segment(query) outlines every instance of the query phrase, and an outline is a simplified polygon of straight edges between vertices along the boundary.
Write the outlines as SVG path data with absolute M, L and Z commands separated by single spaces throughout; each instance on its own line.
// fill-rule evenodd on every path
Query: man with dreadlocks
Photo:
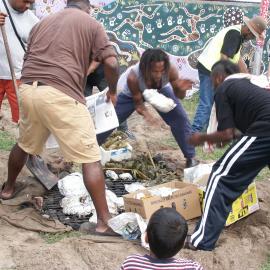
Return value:
M 191 88 L 192 82 L 189 80 L 180 79 L 176 67 L 172 66 L 170 63 L 168 55 L 160 49 L 147 49 L 142 55 L 140 62 L 128 70 L 122 91 L 118 94 L 117 103 L 115 109 L 120 123 L 124 122 L 135 110 L 141 115 L 151 124 L 153 123 L 154 119 L 147 108 L 144 104 L 143 92 L 147 89 L 156 89 L 161 94 L 173 100 L 176 105 L 175 108 L 167 113 L 157 111 L 162 118 L 171 129 L 172 133 L 184 155 L 186 159 L 186 167 L 191 167 L 197 165 L 198 161 L 194 159 L 195 153 L 194 147 L 188 144 L 187 140 L 191 134 L 191 126 L 185 111 L 179 101 L 179 99 L 185 98 L 186 90 Z M 97 135 L 99 144 L 103 143 L 112 131 L 104 133 Z

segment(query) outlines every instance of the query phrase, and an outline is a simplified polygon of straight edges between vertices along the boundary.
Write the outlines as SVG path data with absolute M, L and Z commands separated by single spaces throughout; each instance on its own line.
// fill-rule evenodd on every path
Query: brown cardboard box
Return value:
M 149 219 L 152 214 L 157 210 L 162 207 L 171 207 L 175 205 L 178 212 L 183 215 L 184 218 L 188 220 L 200 216 L 201 214 L 201 209 L 199 200 L 199 196 L 197 186 L 192 184 L 180 182 L 181 181 L 174 181 L 167 183 L 163 184 L 152 187 L 145 190 L 135 192 L 123 196 L 124 200 L 125 212 L 134 212 L 140 214 L 144 219 Z M 165 197 L 157 196 L 152 196 L 148 190 L 152 188 L 158 188 L 161 187 L 165 187 L 174 188 L 178 189 L 170 196 Z M 140 199 L 137 199 L 137 194 L 142 193 L 146 196 Z

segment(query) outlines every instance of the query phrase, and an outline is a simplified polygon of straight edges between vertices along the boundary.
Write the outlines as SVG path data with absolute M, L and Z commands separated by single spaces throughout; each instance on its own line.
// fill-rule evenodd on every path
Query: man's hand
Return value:
M 5 17 L 7 17 L 7 14 L 6 14 L 2 12 L 0 12 L 0 26 L 3 26 L 5 23 Z
M 157 127 L 161 127 L 160 126 L 159 120 L 152 115 L 149 111 L 150 110 L 146 110 L 143 115 L 144 119 L 149 125 Z
M 94 61 L 95 60 L 91 61 L 90 65 L 88 69 L 87 74 L 88 75 L 92 73 L 97 69 L 100 64 L 100 62 Z
M 137 113 L 143 116 L 144 116 L 145 112 L 146 114 L 148 110 L 147 109 L 143 103 L 142 103 L 138 105 L 136 105 L 136 109 Z
M 194 82 L 188 79 L 179 79 L 171 83 L 172 86 L 176 97 L 183 99 L 186 95 L 186 91 L 192 88 L 192 86 Z
M 187 90 L 191 89 L 194 82 L 192 80 L 186 79 L 182 79 L 179 77 L 179 73 L 178 69 L 174 66 L 171 66 L 169 73 L 169 81 L 171 84 L 174 91 L 175 96 L 181 99 L 183 99 L 186 95 L 186 90 Z
M 192 135 L 191 136 L 188 141 L 189 143 L 190 144 L 194 146 L 200 145 L 204 143 L 204 141 L 203 141 L 201 133 L 195 133 Z
M 117 99 L 117 95 L 115 91 L 113 92 L 109 90 L 109 92 L 108 90 L 106 94 L 107 96 L 107 102 L 111 101 L 114 106 L 116 106 Z
M 157 118 L 153 117 L 153 116 L 145 106 L 144 104 L 139 104 L 141 105 L 136 106 L 136 109 L 137 113 L 143 116 L 146 122 L 152 126 L 156 126 L 159 125 L 159 122 Z
M 191 89 L 194 82 L 188 79 L 179 79 L 178 82 L 178 84 L 182 91 L 183 90 L 185 91 Z
M 192 145 L 196 146 L 205 143 L 203 142 L 208 142 L 209 144 L 218 143 L 222 142 L 224 146 L 227 142 L 228 142 L 232 140 L 234 137 L 234 128 L 229 128 L 222 131 L 217 131 L 209 134 L 203 133 L 194 133 L 189 139 L 189 143 Z

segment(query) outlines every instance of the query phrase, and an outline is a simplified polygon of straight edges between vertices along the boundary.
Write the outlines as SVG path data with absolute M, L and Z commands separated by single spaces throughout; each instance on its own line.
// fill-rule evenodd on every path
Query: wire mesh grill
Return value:
M 67 215 L 63 213 L 62 208 L 60 205 L 60 203 L 63 197 L 64 197 L 60 192 L 57 185 L 45 194 L 43 208 L 43 213 L 48 215 L 53 218 L 58 220 L 62 223 L 66 225 L 71 226 L 73 229 L 78 230 L 81 224 L 88 221 L 92 214 L 84 216 L 72 215 Z M 113 192 L 119 197 L 120 197 L 128 193 L 125 189 L 125 184 L 130 184 L 136 181 L 134 180 L 121 180 L 113 181 L 109 179 L 106 179 L 106 184 L 107 188 Z

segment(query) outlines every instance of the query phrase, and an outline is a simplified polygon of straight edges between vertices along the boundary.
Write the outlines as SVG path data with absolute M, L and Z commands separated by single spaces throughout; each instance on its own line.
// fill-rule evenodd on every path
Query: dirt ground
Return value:
M 37 269 L 41 270 L 102 269 L 118 269 L 125 257 L 133 253 L 146 253 L 144 249 L 133 243 L 118 239 L 112 239 L 90 236 L 89 235 L 64 239 L 54 244 L 49 244 L 42 238 L 38 232 L 22 229 L 11 225 L 0 217 L 0 270 L 22 269 L 24 270 Z M 223 232 L 216 248 L 213 252 L 194 251 L 182 250 L 176 257 L 183 257 L 195 260 L 203 265 L 204 269 L 215 270 L 223 269 L 228 270 L 242 270 L 246 269 L 253 270 L 259 270 L 261 266 L 268 258 L 270 247 L 270 179 L 266 179 L 257 183 L 258 193 L 260 204 L 260 210 L 248 217 L 232 225 Z M 135 151 L 143 150 L 148 145 L 152 153 L 162 152 L 171 157 L 171 161 L 175 163 L 177 167 L 183 167 L 184 159 L 178 150 L 170 146 L 166 146 L 161 142 L 170 138 L 170 133 L 167 127 L 161 122 L 156 127 L 148 128 L 140 116 L 134 115 L 129 121 L 130 128 L 135 134 L 137 138 L 137 143 L 133 144 Z M 15 135 L 17 133 L 16 128 L 9 120 L 9 112 L 6 102 L 4 105 L 4 119 L 0 120 L 0 128 L 8 131 Z M 8 151 L 0 151 L 0 184 L 5 181 L 7 174 L 7 165 Z M 19 180 L 27 180 L 30 174 L 27 170 L 23 170 Z M 192 231 L 195 222 L 190 222 L 190 231 Z

